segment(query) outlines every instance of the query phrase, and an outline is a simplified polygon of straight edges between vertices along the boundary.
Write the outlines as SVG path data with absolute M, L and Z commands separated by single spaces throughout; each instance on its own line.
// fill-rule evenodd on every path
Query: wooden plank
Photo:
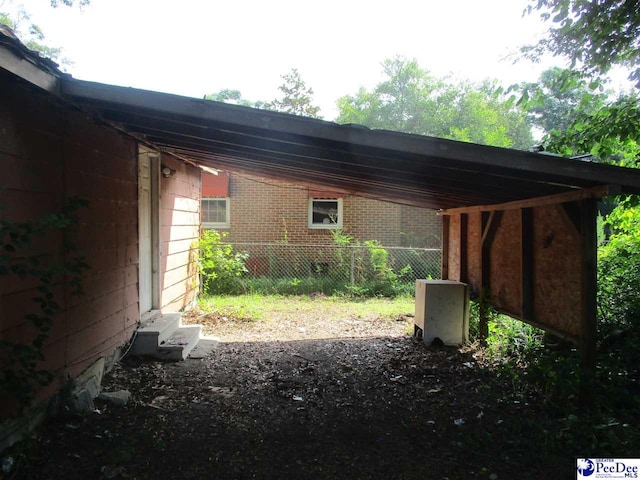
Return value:
M 597 187 L 585 188 L 557 194 L 492 205 L 481 205 L 448 209 L 442 211 L 442 215 L 451 215 L 463 213 L 473 213 L 487 211 L 509 210 L 544 206 L 593 198 L 599 198 L 618 193 L 620 190 L 610 185 L 602 185 Z
M 521 210 L 521 262 L 522 284 L 522 317 L 528 321 L 533 321 L 534 287 L 534 253 L 533 230 L 534 226 L 533 221 L 533 210 L 529 208 L 525 208 Z
M 596 228 L 597 206 L 595 199 L 582 201 L 581 215 L 582 231 L 582 278 L 581 293 L 582 299 L 581 312 L 582 332 L 580 349 L 582 366 L 586 374 L 591 375 L 595 374 L 596 362 L 597 312 L 597 235 Z
M 520 210 L 508 210 L 501 213 L 500 224 L 492 227 L 495 231 L 493 238 L 487 237 L 490 242 L 489 279 L 488 299 L 494 307 L 521 314 L 522 310 L 522 264 L 521 255 L 522 251 L 521 240 L 522 231 Z
M 243 131 L 272 138 L 284 134 L 294 142 L 302 143 L 311 138 L 316 142 L 335 142 L 374 148 L 391 153 L 395 152 L 414 153 L 429 158 L 449 159 L 458 166 L 465 163 L 480 169 L 485 166 L 499 166 L 511 172 L 511 177 L 522 178 L 532 171 L 571 179 L 575 182 L 594 182 L 601 180 L 606 183 L 618 184 L 640 189 L 640 175 L 628 169 L 540 154 L 408 134 L 384 131 L 373 131 L 367 128 L 347 126 L 306 118 L 179 96 L 70 79 L 62 79 L 62 95 L 70 99 L 90 102 L 96 105 L 101 102 L 113 110 L 122 110 L 133 112 L 146 111 L 160 118 L 171 117 L 184 124 L 191 123 L 194 131 L 200 130 L 213 122 L 220 122 L 230 130 Z
M 441 269 L 441 275 L 442 279 L 449 279 L 449 246 L 450 224 L 450 216 L 445 216 L 447 217 L 442 217 L 442 245 L 441 260 L 442 264 Z
M 581 211 L 580 206 L 575 203 L 565 202 L 567 203 L 558 204 L 556 208 L 561 219 L 568 231 L 573 235 L 574 239 L 578 242 L 582 242 L 581 227 Z
M 466 283 L 468 280 L 468 214 L 461 214 L 460 219 L 460 236 L 459 249 L 460 267 L 460 273 L 459 277 L 461 282 Z
M 51 73 L 18 55 L 6 48 L 0 46 L 0 67 L 10 72 L 36 86 L 52 93 L 59 93 L 59 84 L 57 76 Z
M 483 232 L 482 239 L 481 262 L 481 285 L 480 292 L 479 335 L 482 342 L 488 337 L 488 316 L 486 303 L 490 292 L 490 283 L 491 271 L 490 267 L 491 259 L 491 246 L 502 217 L 502 211 L 482 212 L 482 228 Z
M 562 221 L 556 205 L 533 208 L 534 226 L 533 232 L 534 270 L 533 276 L 534 282 L 534 315 L 537 322 L 578 339 L 581 335 L 580 315 L 581 295 L 581 241 L 577 241 Z

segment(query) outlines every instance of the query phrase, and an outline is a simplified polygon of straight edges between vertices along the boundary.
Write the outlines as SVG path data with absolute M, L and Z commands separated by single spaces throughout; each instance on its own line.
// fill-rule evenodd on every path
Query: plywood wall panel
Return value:
M 537 207 L 533 211 L 534 219 L 534 314 L 536 321 L 560 331 L 576 336 L 580 335 L 581 293 L 581 244 L 562 219 L 557 206 Z
M 500 224 L 497 230 L 491 247 L 490 264 L 490 292 L 493 303 L 498 309 L 520 316 L 522 309 L 521 240 L 521 225 L 520 210 L 506 210 L 503 214 Z

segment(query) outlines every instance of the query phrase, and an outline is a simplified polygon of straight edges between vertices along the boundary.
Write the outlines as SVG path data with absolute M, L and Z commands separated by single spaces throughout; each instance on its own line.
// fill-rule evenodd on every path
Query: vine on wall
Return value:
M 54 294 L 54 288 L 64 285 L 69 286 L 71 295 L 82 295 L 82 273 L 89 267 L 82 256 L 77 255 L 77 247 L 73 244 L 70 234 L 78 223 L 77 211 L 89 205 L 86 200 L 76 197 L 68 199 L 61 212 L 48 214 L 37 220 L 29 222 L 16 222 L 9 220 L 0 219 L 0 276 L 30 279 L 35 282 L 37 294 L 32 298 L 33 308 L 23 316 L 34 328 L 27 341 L 16 341 L 0 339 L 0 398 L 3 403 L 14 404 L 18 415 L 23 413 L 33 400 L 38 389 L 51 383 L 54 377 L 51 371 L 39 367 L 44 358 L 43 349 L 49 336 L 55 316 L 64 308 Z M 55 234 L 55 232 L 62 232 L 62 252 L 50 253 L 32 253 L 30 250 L 35 239 Z

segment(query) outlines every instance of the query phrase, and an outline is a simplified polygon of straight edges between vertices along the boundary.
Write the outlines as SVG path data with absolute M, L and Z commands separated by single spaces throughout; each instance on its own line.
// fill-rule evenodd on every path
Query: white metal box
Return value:
M 421 329 L 424 342 L 430 345 L 435 338 L 439 338 L 445 345 L 459 345 L 464 343 L 468 340 L 469 330 L 469 290 L 468 285 L 460 282 L 445 280 L 416 280 L 416 290 L 415 313 L 414 321 L 416 335 Z

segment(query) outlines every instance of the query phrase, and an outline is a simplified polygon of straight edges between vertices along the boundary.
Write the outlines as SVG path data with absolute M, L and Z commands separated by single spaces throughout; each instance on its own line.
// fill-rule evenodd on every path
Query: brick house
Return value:
M 202 223 L 204 228 L 210 228 L 228 232 L 227 240 L 238 243 L 271 242 L 283 242 L 312 245 L 332 243 L 331 231 L 340 228 L 347 234 L 360 241 L 377 240 L 383 245 L 392 247 L 405 246 L 424 248 L 440 248 L 441 218 L 435 210 L 385 201 L 329 190 L 321 190 L 287 182 L 263 178 L 253 175 L 221 172 L 217 175 L 202 172 Z

